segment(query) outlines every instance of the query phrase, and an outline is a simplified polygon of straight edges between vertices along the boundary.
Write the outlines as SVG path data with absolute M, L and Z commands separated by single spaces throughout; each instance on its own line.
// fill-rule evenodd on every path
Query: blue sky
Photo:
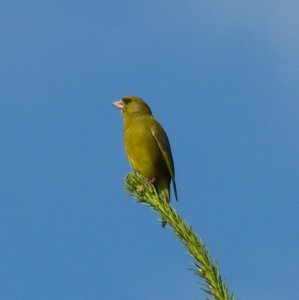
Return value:
M 190 271 L 191 259 L 169 230 L 163 230 L 156 216 L 146 207 L 137 204 L 124 191 L 123 178 L 130 169 L 124 154 L 121 115 L 110 103 L 125 95 L 131 94 L 143 97 L 167 132 L 171 143 L 175 163 L 179 201 L 173 205 L 205 242 L 213 257 L 218 259 L 223 276 L 238 299 L 299 299 L 298 221 L 299 175 L 299 83 L 299 6 L 298 1 L 161 1 L 2 1 L 0 5 L 0 132 L 1 140 L 0 163 L 0 241 L 0 299 L 205 299 L 196 278 Z

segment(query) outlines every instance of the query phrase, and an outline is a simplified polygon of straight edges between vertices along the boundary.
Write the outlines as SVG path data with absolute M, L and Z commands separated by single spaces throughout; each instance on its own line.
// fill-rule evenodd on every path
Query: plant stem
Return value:
M 161 197 L 157 192 L 155 188 L 152 184 L 148 183 L 146 179 L 140 174 L 134 172 L 128 174 L 125 179 L 126 189 L 140 203 L 148 205 L 156 212 L 160 215 L 161 219 L 166 221 L 180 241 L 187 249 L 189 253 L 194 259 L 194 266 L 193 270 L 196 275 L 200 276 L 203 280 L 203 290 L 217 300 L 233 300 L 235 299 L 233 294 L 230 295 L 227 287 L 225 283 L 222 279 L 218 265 L 216 260 L 213 264 L 208 250 L 201 239 L 196 235 L 191 226 L 186 223 L 175 211 L 170 204 Z

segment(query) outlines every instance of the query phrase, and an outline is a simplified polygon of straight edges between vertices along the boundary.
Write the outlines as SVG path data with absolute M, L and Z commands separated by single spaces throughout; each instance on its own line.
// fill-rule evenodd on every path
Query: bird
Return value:
M 175 179 L 175 169 L 169 140 L 166 133 L 163 128 L 154 117 L 149 106 L 141 98 L 134 96 L 126 96 L 111 104 L 120 110 L 124 120 L 123 127 L 125 150 L 128 161 L 133 169 L 148 179 L 155 187 L 161 197 L 168 202 L 170 201 L 170 184 L 172 180 L 176 200 L 178 201 L 178 197 Z M 166 226 L 166 221 L 162 220 L 162 227 Z

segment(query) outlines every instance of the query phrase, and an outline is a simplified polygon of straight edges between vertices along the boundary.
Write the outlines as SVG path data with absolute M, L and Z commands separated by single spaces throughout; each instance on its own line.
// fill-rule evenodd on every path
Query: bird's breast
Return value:
M 128 159 L 129 162 L 134 169 L 149 178 L 157 177 L 162 173 L 167 172 L 167 167 L 163 158 L 163 156 L 152 134 L 150 120 L 144 120 L 143 119 L 130 122 L 124 126 L 124 134 L 125 148 Z

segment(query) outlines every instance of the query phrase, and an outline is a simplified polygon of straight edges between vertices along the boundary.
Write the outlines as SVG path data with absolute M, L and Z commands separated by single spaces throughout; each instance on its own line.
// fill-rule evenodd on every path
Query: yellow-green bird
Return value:
M 166 201 L 170 201 L 170 183 L 172 179 L 176 200 L 178 200 L 175 178 L 175 172 L 171 149 L 167 135 L 162 127 L 153 116 L 149 107 L 141 98 L 134 96 L 126 96 L 113 103 L 114 106 L 121 110 L 124 120 L 124 125 L 123 123 L 125 149 L 128 160 L 133 169 L 148 178 L 154 185 L 159 193 Z M 167 223 L 162 220 L 162 226 L 164 227 Z

